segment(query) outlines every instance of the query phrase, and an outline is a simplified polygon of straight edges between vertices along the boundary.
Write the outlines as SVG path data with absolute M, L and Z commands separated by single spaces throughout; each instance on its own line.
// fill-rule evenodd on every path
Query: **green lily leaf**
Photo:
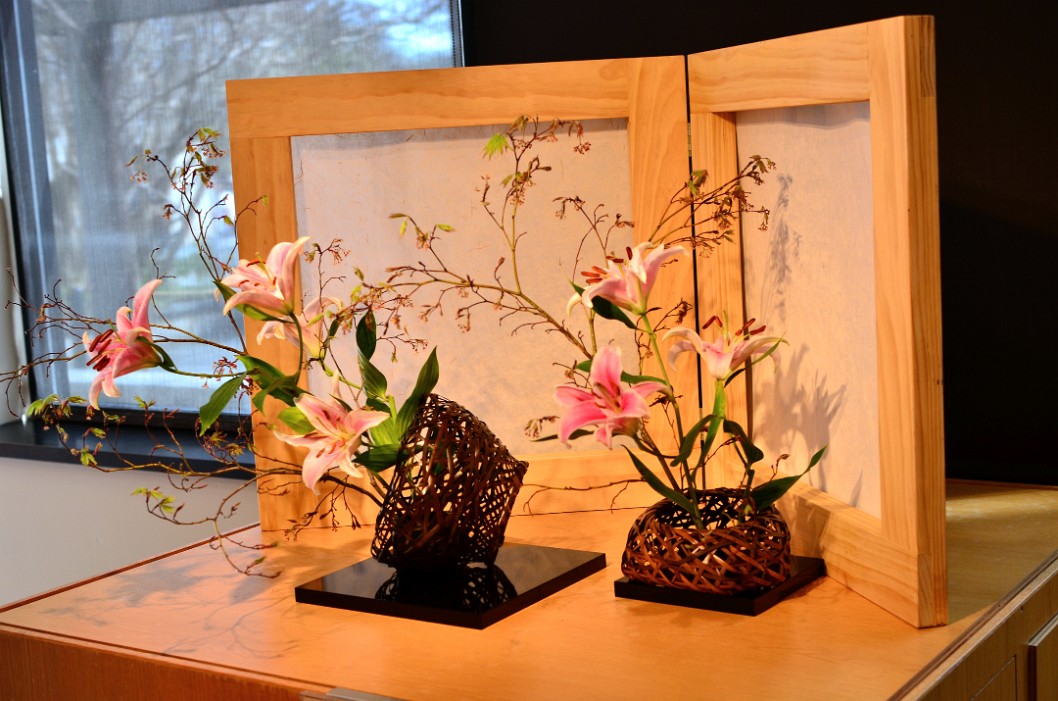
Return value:
M 569 439 L 574 440 L 582 437 L 594 435 L 594 431 L 583 429 L 577 429 L 570 434 Z M 558 439 L 558 433 L 552 434 L 533 439 L 532 442 L 546 442 Z
M 263 411 L 264 400 L 267 396 L 271 396 L 288 405 L 293 405 L 295 398 L 305 391 L 298 386 L 299 374 L 294 374 L 288 376 L 264 360 L 251 356 L 239 356 L 239 360 L 246 369 L 246 374 L 250 376 L 259 387 L 259 391 L 254 395 L 252 403 L 259 411 Z
M 635 322 L 628 317 L 623 310 L 608 300 L 601 297 L 595 297 L 592 301 L 592 309 L 601 317 L 619 322 L 629 328 L 634 330 L 637 328 Z
M 353 460 L 355 462 L 374 472 L 380 472 L 394 466 L 400 462 L 402 458 L 402 453 L 400 444 L 386 444 L 373 447 L 357 455 Z
M 213 393 L 208 402 L 200 408 L 200 425 L 199 435 L 204 435 L 209 428 L 216 422 L 225 407 L 237 393 L 242 385 L 245 374 L 241 372 L 220 385 Z
M 251 402 L 257 411 L 262 412 L 264 411 L 264 403 L 268 395 L 263 392 L 259 391 L 252 396 Z
M 702 451 L 707 457 L 711 452 L 715 441 L 720 432 L 719 430 L 723 423 L 722 417 L 710 414 L 706 417 L 709 421 L 706 431 L 706 435 L 702 447 Z
M 379 397 L 368 396 L 364 402 L 366 407 L 372 410 L 384 412 L 391 412 L 391 408 L 389 404 L 381 398 Z
M 361 356 L 359 362 L 364 388 L 369 396 L 380 397 L 385 397 L 388 387 L 387 379 L 383 373 L 379 370 L 367 359 Z
M 376 349 L 377 333 L 376 321 L 373 312 L 369 311 L 360 319 L 357 325 L 355 334 L 357 347 L 360 355 L 363 359 L 368 360 L 372 357 Z
M 233 289 L 224 284 L 218 280 L 213 280 L 214 284 L 217 288 L 225 302 L 232 297 L 236 293 Z
M 808 466 L 805 471 L 806 472 L 816 465 L 822 458 L 828 448 L 828 445 L 825 445 L 817 451 L 811 458 Z
M 270 396 L 292 407 L 296 398 L 305 392 L 297 383 L 297 377 L 290 377 L 284 376 L 270 384 L 262 386 L 254 396 L 252 402 L 259 411 L 263 411 L 265 398 Z
M 706 423 L 713 419 L 713 415 L 707 415 L 701 419 L 687 431 L 681 443 L 679 452 L 677 456 L 671 460 L 670 465 L 676 466 L 685 461 L 693 451 L 695 445 L 698 441 L 700 435 L 705 427 Z
M 314 427 L 301 410 L 295 406 L 284 408 L 278 415 L 279 419 L 296 433 L 300 435 L 305 435 L 313 431 Z
M 753 489 L 751 493 L 757 510 L 762 510 L 772 505 L 788 492 L 798 480 L 810 471 L 822 458 L 828 447 L 824 446 L 811 457 L 809 464 L 800 474 L 782 477 L 774 479 Z
M 399 410 L 396 419 L 397 427 L 400 431 L 399 437 L 403 436 L 404 432 L 410 427 L 417 411 L 424 398 L 434 389 L 439 378 L 439 365 L 436 355 L 436 348 L 431 351 L 429 356 L 420 369 L 416 383 L 411 393 Z
M 617 306 L 607 299 L 600 297 L 595 297 L 591 300 L 592 308 L 598 316 L 607 319 L 617 321 L 634 330 L 637 328 L 635 322 L 630 319 L 621 308 Z M 570 283 L 578 294 L 583 294 L 584 288 L 574 283 Z
M 378 425 L 369 429 L 369 434 L 372 444 L 379 446 L 385 445 L 400 444 L 404 434 L 404 431 L 399 430 L 396 417 L 392 416 Z
M 723 424 L 725 432 L 731 435 L 735 436 L 744 453 L 744 459 L 747 467 L 756 463 L 764 459 L 764 453 L 758 447 L 754 445 L 740 425 L 733 421 L 729 420 L 725 420 Z
M 685 495 L 662 482 L 629 448 L 624 447 L 630 458 L 637 470 L 646 482 L 656 491 L 664 497 L 675 503 L 689 513 L 696 514 L 696 508 Z
M 177 368 L 170 356 L 162 346 L 146 339 L 140 339 L 141 341 L 146 343 L 159 355 L 160 359 L 159 367 L 170 372 L 176 372 Z
M 648 375 L 638 375 L 632 374 L 622 371 L 621 376 L 621 381 L 631 384 L 637 384 L 641 382 L 659 382 L 667 387 L 668 383 L 661 378 Z
M 703 452 L 706 456 L 712 451 L 712 447 L 721 427 L 723 418 L 726 413 L 726 396 L 723 385 L 717 381 L 715 389 L 712 415 L 712 420 L 709 425 L 703 447 Z
M 239 356 L 238 359 L 246 369 L 247 373 L 260 385 L 269 384 L 284 376 L 282 372 L 266 361 L 256 357 L 255 356 Z
M 763 510 L 772 505 L 788 492 L 791 487 L 800 479 L 802 475 L 794 475 L 774 479 L 755 488 L 751 492 L 754 504 L 758 511 Z

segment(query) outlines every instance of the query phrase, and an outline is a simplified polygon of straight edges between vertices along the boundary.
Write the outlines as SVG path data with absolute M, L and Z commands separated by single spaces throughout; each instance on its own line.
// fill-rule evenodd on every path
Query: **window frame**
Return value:
M 38 62 L 32 0 L 0 0 L 0 78 L 0 166 L 3 170 L 1 208 L 8 224 L 7 237 L 0 245 L 11 245 L 13 258 L 13 279 L 7 281 L 8 297 L 13 296 L 12 283 L 32 301 L 51 288 L 54 282 L 45 261 L 57 255 L 51 189 L 48 172 L 48 149 L 41 89 L 36 75 Z M 55 450 L 57 443 L 54 434 L 43 433 L 38 422 L 13 416 L 6 422 L 0 417 L 0 455 L 53 460 L 69 459 L 68 449 Z M 127 419 L 122 430 L 130 447 L 129 459 L 150 458 L 149 450 L 136 446 L 148 432 L 142 427 L 148 416 L 143 410 L 121 406 L 106 407 L 105 397 L 100 397 L 104 408 Z M 178 439 L 193 453 L 199 446 L 193 435 L 199 412 L 186 408 L 166 421 L 166 427 L 174 429 Z M 449 0 L 452 41 L 452 59 L 455 66 L 464 63 L 459 1 Z M 120 6 L 106 22 L 115 23 L 152 18 L 139 7 Z M 162 11 L 156 16 L 172 16 L 217 8 L 213 0 L 188 0 L 189 6 Z M 24 378 L 23 403 L 37 399 L 49 390 L 41 388 L 33 372 Z M 70 425 L 102 426 L 102 416 L 86 417 L 83 406 L 69 419 Z M 234 412 L 221 416 L 221 428 L 236 431 L 248 417 Z M 35 321 L 33 311 L 22 307 L 16 313 L 23 328 L 31 329 Z M 273 0 L 231 0 L 224 8 L 265 4 Z M 23 361 L 34 353 L 29 337 L 19 343 Z M 204 452 L 196 460 L 196 469 L 206 469 L 212 461 Z

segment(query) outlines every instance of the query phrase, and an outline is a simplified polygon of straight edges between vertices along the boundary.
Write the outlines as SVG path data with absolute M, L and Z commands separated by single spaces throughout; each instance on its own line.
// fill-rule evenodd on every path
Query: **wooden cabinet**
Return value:
M 1058 614 L 1049 620 L 1029 641 L 1027 648 L 1030 698 L 1036 701 L 1044 701 L 1050 699 L 1058 699 Z
M 955 531 L 955 541 L 949 541 L 949 556 L 976 575 L 959 578 L 964 597 L 972 590 L 996 592 L 997 600 L 980 614 L 964 636 L 907 693 L 907 697 L 938 701 L 988 700 L 1051 701 L 1058 698 L 1058 572 L 1058 552 L 1042 555 L 1058 540 L 1058 523 L 1047 509 L 1055 490 L 1026 490 L 994 484 L 986 497 L 971 498 L 961 507 L 960 502 L 970 491 L 987 490 L 990 486 L 949 485 L 949 525 L 977 521 L 972 528 Z M 1023 578 L 1009 586 L 1005 585 L 1018 575 Z
M 613 598 L 619 555 L 633 510 L 514 517 L 508 530 L 509 541 L 604 551 L 608 568 L 482 631 L 295 603 L 293 585 L 367 557 L 371 531 L 313 530 L 271 552 L 270 560 L 284 571 L 275 579 L 243 577 L 232 572 L 221 556 L 207 546 L 193 547 L 0 610 L 0 697 L 7 701 L 174 699 L 298 700 L 307 691 L 322 699 L 335 688 L 402 699 L 680 698 L 709 688 L 709 697 L 788 701 L 916 699 L 940 700 L 1053 698 L 1054 617 L 1058 611 L 1058 560 L 1051 556 L 1058 542 L 1058 490 L 950 484 L 948 506 L 951 624 L 918 630 L 828 577 L 757 617 L 745 617 Z
M 1018 697 L 1017 691 L 1016 662 L 1012 659 L 1007 661 L 996 675 L 991 678 L 982 689 L 972 696 L 973 701 L 1017 701 Z
M 974 632 L 951 651 L 945 663 L 934 672 L 932 681 L 917 688 L 912 698 L 922 697 L 928 701 L 988 700 L 1019 701 L 1052 701 L 1058 697 L 1058 660 L 1055 656 L 1055 630 L 1058 601 L 1058 552 L 1018 587 L 981 617 Z

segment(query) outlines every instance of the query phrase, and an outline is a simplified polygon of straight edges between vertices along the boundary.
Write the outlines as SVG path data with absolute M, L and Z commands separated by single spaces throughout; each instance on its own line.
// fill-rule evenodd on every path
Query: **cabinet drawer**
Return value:
M 1047 622 L 1028 642 L 1028 661 L 1030 700 L 1039 701 L 1058 699 L 1058 614 Z

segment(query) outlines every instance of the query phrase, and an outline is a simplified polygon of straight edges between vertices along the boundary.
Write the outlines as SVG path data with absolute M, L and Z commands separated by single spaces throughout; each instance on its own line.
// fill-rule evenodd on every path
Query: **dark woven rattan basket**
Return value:
M 457 403 L 432 394 L 425 399 L 404 439 L 404 450 L 412 457 L 396 467 L 379 516 L 371 552 L 374 559 L 398 569 L 432 569 L 455 568 L 471 563 L 492 564 L 503 542 L 505 528 L 528 464 L 514 458 L 481 420 Z
M 790 529 L 774 506 L 760 511 L 746 521 L 740 522 L 738 515 L 744 504 L 743 492 L 733 489 L 714 489 L 698 493 L 700 508 L 706 528 L 697 528 L 689 513 L 667 500 L 660 501 L 638 517 L 630 532 L 622 558 L 622 571 L 629 579 L 642 583 L 714 594 L 734 594 L 773 588 L 790 577 Z

